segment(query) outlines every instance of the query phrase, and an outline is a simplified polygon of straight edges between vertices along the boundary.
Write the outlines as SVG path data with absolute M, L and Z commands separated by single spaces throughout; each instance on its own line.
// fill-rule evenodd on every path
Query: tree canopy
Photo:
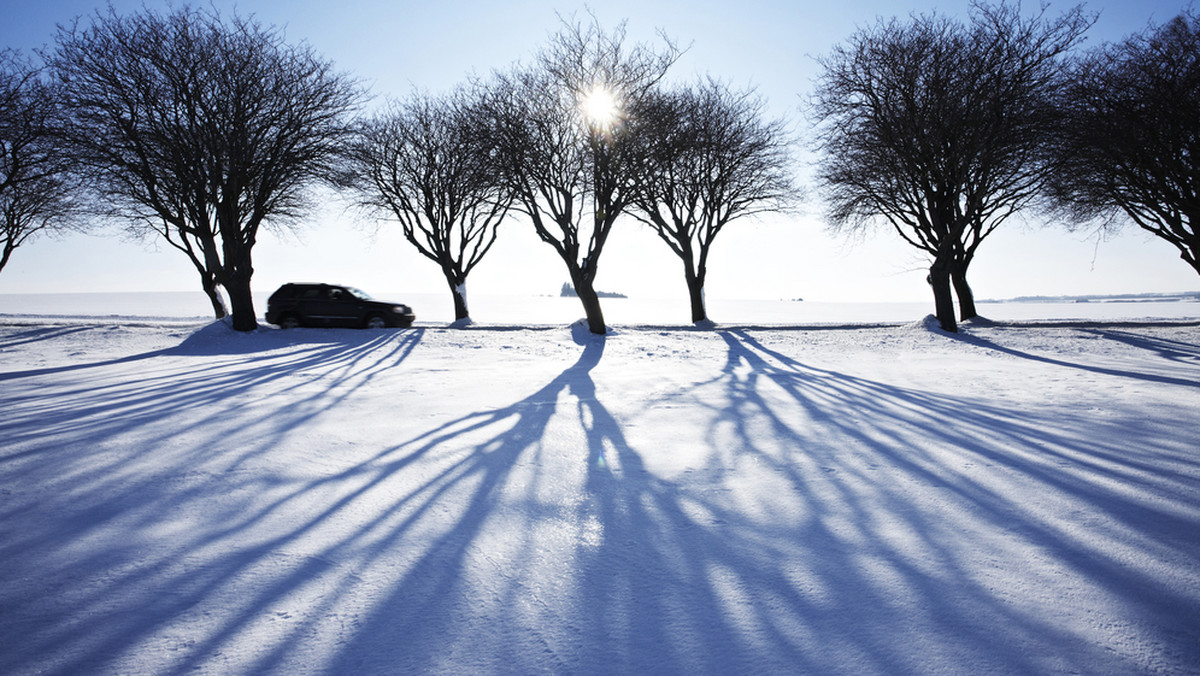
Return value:
M 785 209 L 797 200 L 790 137 L 783 121 L 765 118 L 765 102 L 752 91 L 738 91 L 712 78 L 691 85 L 660 88 L 643 99 L 635 110 L 644 150 L 640 153 L 632 215 L 650 226 L 684 263 L 693 323 L 707 320 L 703 291 L 711 245 L 725 226 L 734 219 Z
M 229 293 L 235 330 L 251 330 L 257 325 L 249 286 L 253 270 L 251 253 L 262 223 L 281 223 L 304 214 L 313 182 L 332 178 L 349 133 L 346 115 L 362 98 L 357 85 L 306 46 L 289 45 L 280 31 L 243 17 L 226 20 L 214 11 L 182 7 L 164 15 L 147 9 L 122 17 L 112 9 L 94 16 L 90 25 L 61 28 L 50 62 L 64 86 L 70 121 L 68 132 L 76 158 L 90 170 L 108 214 L 154 232 L 190 258 L 218 317 L 226 314 L 217 287 Z
M 539 237 L 553 248 L 567 266 L 571 281 L 584 307 L 590 331 L 604 334 L 607 329 L 594 285 L 603 248 L 618 216 L 629 206 L 633 197 L 633 154 L 638 151 L 636 122 L 627 115 L 659 83 L 680 53 L 668 40 L 660 49 L 645 44 L 627 45 L 624 25 L 606 32 L 593 17 L 592 23 L 566 23 L 531 64 L 495 74 L 480 131 L 492 139 L 496 160 L 501 163 L 514 199 L 514 208 L 529 217 Z M 599 99 L 608 102 L 602 114 L 597 116 Z
M 1054 182 L 1055 196 L 1074 220 L 1111 219 L 1120 214 L 1177 248 L 1181 258 L 1200 274 L 1200 130 L 1200 15 L 1191 10 L 1157 27 L 1150 28 L 1121 42 L 1094 49 L 1075 66 L 1064 101 L 1064 124 L 1056 145 L 1060 167 Z
M 60 91 L 46 76 L 43 69 L 14 51 L 4 49 L 0 54 L 0 270 L 4 269 L 16 249 L 39 233 L 74 227 L 77 223 L 79 185 L 72 158 L 60 141 L 61 124 Z
M 830 219 L 836 229 L 859 229 L 882 219 L 911 245 L 926 252 L 932 260 L 930 274 L 939 321 L 946 330 L 957 330 L 950 283 L 958 293 L 962 318 L 974 317 L 976 308 L 965 274 L 981 242 L 1009 217 L 1042 196 L 1053 166 L 1048 149 L 1051 136 L 1057 131 L 1056 96 L 1062 87 L 1065 56 L 1093 21 L 1077 7 L 1054 19 L 1042 12 L 1026 16 L 1019 6 L 974 4 L 968 24 L 935 14 L 885 20 L 861 30 L 824 58 L 813 108 L 818 121 L 817 144 L 823 155 L 818 178 L 830 202 Z
M 469 318 L 465 287 L 468 275 L 495 243 L 499 226 L 512 202 L 499 167 L 490 155 L 490 143 L 479 133 L 481 94 L 476 88 L 461 88 L 447 96 L 415 94 L 363 124 L 353 154 L 356 171 L 360 178 L 359 191 L 367 205 L 385 211 L 399 223 L 407 240 L 426 257 L 438 264 L 454 296 L 456 320 Z

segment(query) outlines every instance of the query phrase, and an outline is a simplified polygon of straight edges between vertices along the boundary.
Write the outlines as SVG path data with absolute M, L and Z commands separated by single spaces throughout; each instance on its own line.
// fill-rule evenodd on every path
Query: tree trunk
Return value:
M 942 329 L 948 332 L 958 332 L 953 302 L 953 295 L 951 287 L 951 258 L 946 255 L 939 255 L 930 267 L 929 279 L 933 292 L 935 301 L 936 315 Z
M 1189 248 L 1185 245 L 1180 247 L 1181 251 L 1181 258 L 1186 262 L 1200 275 L 1200 238 L 1196 238 L 1198 242 Z
M 465 283 L 458 283 L 450 282 L 450 285 L 454 303 L 455 317 L 455 321 L 469 319 L 469 312 L 467 302 Z
M 6 240 L 2 252 L 0 252 L 0 272 L 5 267 L 10 259 L 12 253 L 16 247 L 12 242 L 12 238 Z
M 219 287 L 212 275 L 201 272 L 203 290 L 210 302 L 214 311 L 215 319 L 219 320 L 228 316 L 228 312 L 219 292 Z
M 225 288 L 229 294 L 232 313 L 232 329 L 247 332 L 256 330 L 258 326 L 255 313 L 250 284 L 250 274 L 234 274 Z
M 469 312 L 466 289 L 466 274 L 462 273 L 455 265 L 452 259 L 447 256 L 439 260 L 442 272 L 451 292 L 454 305 L 455 321 L 469 319 Z
M 599 297 L 593 286 L 593 281 L 581 270 L 572 269 L 571 274 L 576 293 L 582 303 L 590 332 L 596 334 L 606 334 L 607 332 Z
M 977 317 L 977 312 L 972 291 L 966 279 L 966 265 L 957 260 L 951 268 L 951 279 L 958 299 L 960 320 L 964 321 Z
M 685 272 L 685 276 L 690 298 L 692 322 L 697 323 L 707 320 L 707 316 L 704 295 L 704 283 L 703 276 L 695 273 L 690 266 L 686 266 Z
M 1187 209 L 1183 217 L 1177 221 L 1169 224 L 1169 228 L 1148 228 L 1135 219 L 1142 228 L 1161 238 L 1164 234 L 1164 230 L 1168 230 L 1175 235 L 1167 239 L 1179 249 L 1181 258 L 1200 275 L 1200 231 L 1197 227 L 1200 223 L 1200 209 Z

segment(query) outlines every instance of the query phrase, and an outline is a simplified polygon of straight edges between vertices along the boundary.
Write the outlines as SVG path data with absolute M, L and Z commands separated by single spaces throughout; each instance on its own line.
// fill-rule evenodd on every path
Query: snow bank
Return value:
M 223 326 L 93 321 L 0 323 L 0 673 L 1112 673 L 1193 673 L 1200 662 L 1200 395 L 1200 323 L 968 323 L 958 336 L 909 325 L 844 328 L 678 328 L 623 326 L 603 337 L 577 327 L 232 332 Z

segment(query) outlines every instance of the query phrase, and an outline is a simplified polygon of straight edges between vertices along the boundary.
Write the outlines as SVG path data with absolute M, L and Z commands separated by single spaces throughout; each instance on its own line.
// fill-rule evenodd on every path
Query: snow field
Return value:
M 223 324 L 3 321 L 0 332 L 0 673 L 900 673 L 1197 673 L 1200 647 L 1200 322 L 971 323 L 956 337 L 921 323 L 880 327 L 679 329 L 626 326 L 603 338 L 565 327 L 231 332 Z

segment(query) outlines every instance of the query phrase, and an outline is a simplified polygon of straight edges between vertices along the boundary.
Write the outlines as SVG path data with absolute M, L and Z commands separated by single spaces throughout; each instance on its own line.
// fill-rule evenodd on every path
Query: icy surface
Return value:
M 71 317 L 87 316 L 123 320 L 186 320 L 194 323 L 212 317 L 210 304 L 203 292 L 149 293 L 0 294 L 0 320 L 46 318 L 62 321 Z M 718 324 L 794 325 L 897 322 L 913 322 L 933 311 L 932 299 L 923 302 L 857 303 L 801 302 L 792 300 L 739 300 L 707 299 L 708 316 Z M 998 320 L 1036 320 L 1059 319 L 1093 320 L 1149 318 L 1168 319 L 1200 318 L 1200 301 L 1190 300 L 1119 302 L 979 302 L 979 314 Z M 472 320 L 486 325 L 547 326 L 568 324 L 583 314 L 578 298 L 553 296 L 520 296 L 472 293 L 470 307 Z M 691 311 L 686 296 L 669 296 L 665 298 L 603 298 L 602 305 L 606 321 L 617 324 L 691 325 Z M 407 304 L 413 307 L 419 327 L 443 327 L 455 320 L 452 295 L 448 291 L 436 294 L 419 294 L 366 289 L 374 298 Z M 260 316 L 266 311 L 267 299 L 273 289 L 260 290 L 254 297 L 256 310 Z
M 955 337 L 924 321 L 860 328 L 619 327 L 606 337 L 575 328 L 426 327 L 399 331 L 273 330 L 238 335 L 222 324 L 77 319 L 0 322 L 0 673 L 238 673 L 663 674 L 1196 673 L 1200 655 L 1200 322 L 973 322 Z

